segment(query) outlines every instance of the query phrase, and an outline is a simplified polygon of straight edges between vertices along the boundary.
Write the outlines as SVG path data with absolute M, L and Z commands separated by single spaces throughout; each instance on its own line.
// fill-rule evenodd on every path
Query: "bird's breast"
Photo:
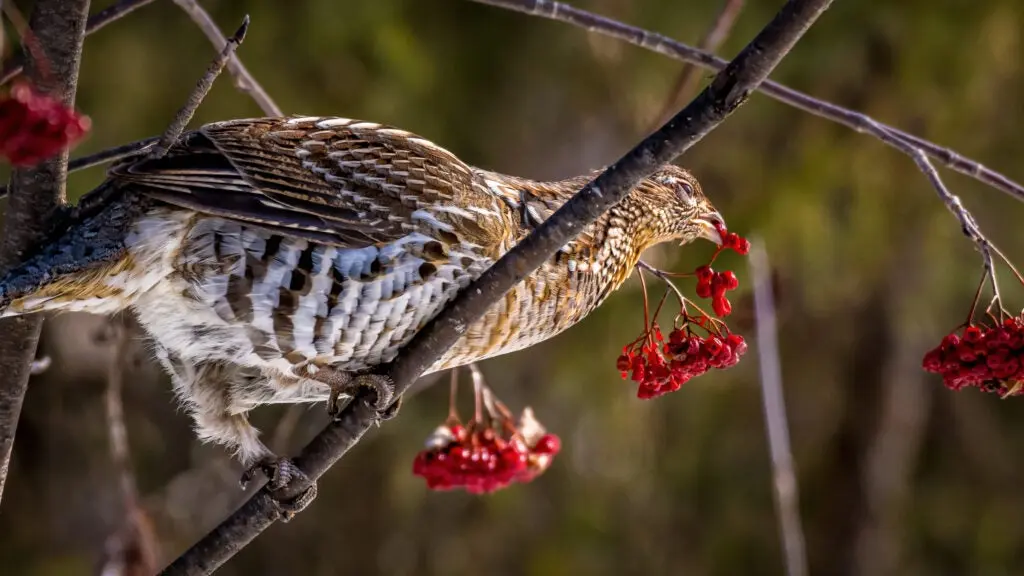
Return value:
M 166 319 L 156 320 L 157 330 L 173 334 L 176 342 L 189 333 L 195 338 L 235 342 L 233 360 L 248 364 L 297 365 L 312 361 L 355 371 L 392 360 L 398 350 L 458 292 L 491 263 L 465 247 L 445 244 L 423 233 L 412 233 L 396 241 L 379 246 L 352 248 L 327 245 L 282 235 L 231 220 L 198 216 L 189 228 L 175 260 L 172 282 L 179 284 L 182 304 L 194 312 L 187 314 L 162 314 Z M 201 347 L 189 346 L 193 353 L 201 353 Z

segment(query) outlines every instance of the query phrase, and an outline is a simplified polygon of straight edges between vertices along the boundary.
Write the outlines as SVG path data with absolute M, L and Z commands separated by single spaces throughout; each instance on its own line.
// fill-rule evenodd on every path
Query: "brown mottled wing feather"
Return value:
M 474 184 L 473 171 L 449 152 L 410 133 L 380 125 L 337 118 L 267 118 L 212 123 L 184 136 L 163 159 L 134 161 L 114 167 L 111 177 L 141 187 L 146 194 L 169 203 L 208 214 L 243 221 L 316 241 L 354 248 L 394 241 L 414 231 L 448 234 L 451 241 L 468 241 L 483 247 L 493 247 L 502 237 L 481 222 L 480 211 L 493 211 L 497 203 L 487 190 Z M 434 211 L 437 206 L 478 207 L 476 212 L 444 210 Z

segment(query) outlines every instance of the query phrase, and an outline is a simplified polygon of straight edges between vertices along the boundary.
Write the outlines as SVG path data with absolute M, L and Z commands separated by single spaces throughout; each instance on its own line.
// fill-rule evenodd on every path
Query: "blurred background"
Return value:
M 921 356 L 965 318 L 982 268 L 979 258 L 911 160 L 873 139 L 758 96 L 683 157 L 735 231 L 764 239 L 774 270 L 784 386 L 810 573 L 845 575 L 1024 574 L 1024 469 L 1013 456 L 1024 447 L 1024 401 L 944 389 L 938 378 L 920 371 Z M 289 524 L 274 526 L 222 568 L 219 574 L 780 574 L 784 573 L 762 406 L 747 261 L 728 253 L 719 262 L 741 279 L 731 324 L 754 348 L 736 368 L 695 379 L 676 394 L 641 402 L 613 366 L 622 346 L 640 333 L 643 300 L 635 278 L 582 324 L 541 346 L 481 364 L 493 388 L 514 410 L 529 405 L 565 445 L 545 476 L 489 496 L 431 492 L 411 472 L 412 458 L 447 411 L 447 385 L 427 388 L 405 404 L 400 417 L 373 432 L 320 481 L 318 501 Z M 428 137 L 474 165 L 540 180 L 571 176 L 613 161 L 655 126 L 684 69 L 679 62 L 571 27 L 461 0 L 211 0 L 203 3 L 227 32 L 248 12 L 253 22 L 239 55 L 286 113 L 339 115 L 391 124 Z M 159 567 L 175 557 L 242 501 L 237 466 L 220 448 L 200 445 L 138 334 L 126 359 L 95 337 L 104 319 L 66 314 L 48 321 L 40 353 L 53 361 L 29 386 L 0 517 L 0 573 L 43 576 L 97 574 L 126 537 L 120 469 L 112 460 L 105 405 L 111 362 L 121 365 L 123 407 L 142 522 Z M 778 69 L 773 79 L 938 142 L 1024 182 L 1021 94 L 1024 90 L 1024 5 L 1016 0 L 903 0 L 899 2 L 836 2 Z M 88 38 L 77 103 L 95 128 L 73 157 L 162 132 L 215 52 L 207 40 L 175 3 L 159 0 Z M 710 27 L 724 0 L 574 0 L 572 4 L 696 44 Z M 965 177 L 942 171 L 995 243 L 1021 262 L 1024 206 Z M 291 454 L 325 423 L 323 406 L 260 409 L 252 415 L 271 447 Z M 195 123 L 261 114 L 225 73 L 199 111 Z M 720 54 L 730 58 L 771 18 L 781 1 L 748 0 Z M 669 269 L 687 270 L 707 259 L 711 246 L 661 249 L 650 257 Z M 102 167 L 71 175 L 69 193 L 75 199 L 102 180 Z M 1016 311 L 1024 296 L 1003 271 L 1006 305 Z

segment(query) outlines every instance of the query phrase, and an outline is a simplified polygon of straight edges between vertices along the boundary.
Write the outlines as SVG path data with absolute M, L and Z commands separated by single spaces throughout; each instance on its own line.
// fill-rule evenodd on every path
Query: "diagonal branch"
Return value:
M 733 113 L 761 83 L 830 4 L 832 0 L 789 0 L 775 17 L 697 98 L 666 124 L 598 176 L 463 291 L 401 351 L 387 372 L 401 395 L 459 339 L 467 326 L 483 315 L 493 303 L 630 192 L 644 178 L 683 153 Z M 298 496 L 309 487 L 297 481 L 273 496 L 266 487 L 167 568 L 163 574 L 206 574 L 219 567 L 282 515 L 275 501 Z M 314 481 L 347 452 L 378 420 L 378 415 L 368 407 L 363 396 L 357 396 L 343 412 L 304 448 L 294 463 Z
M 235 78 L 235 86 L 241 91 L 249 95 L 257 104 L 266 115 L 276 117 L 285 116 L 281 110 L 262 87 L 254 78 L 238 57 L 232 53 L 228 59 L 227 64 L 230 74 Z M 176 4 L 186 12 L 207 37 L 217 50 L 222 50 L 226 45 L 228 40 L 208 13 L 194 0 L 174 0 Z
M 27 77 L 41 89 L 59 98 L 68 106 L 74 103 L 89 5 L 89 0 L 37 0 L 30 18 L 30 29 L 39 43 L 50 73 L 44 78 L 39 69 L 45 64 L 29 60 L 26 65 Z M 65 184 L 67 172 L 68 156 L 67 151 L 34 167 L 15 170 L 11 178 L 11 193 L 0 248 L 0 270 L 5 270 L 20 261 L 21 255 L 33 245 L 43 233 L 48 217 L 65 202 Z M 0 497 L 5 482 L 19 416 L 42 323 L 42 316 L 30 315 L 0 321 L 0 365 L 5 369 L 0 381 Z
M 185 105 L 180 108 L 174 119 L 157 142 L 150 150 L 148 156 L 153 159 L 162 158 L 167 152 L 179 139 L 198 108 L 203 101 L 227 62 L 234 54 L 237 48 L 244 39 L 250 22 L 249 16 L 245 15 L 242 23 L 235 33 L 222 47 L 190 94 Z
M 699 46 L 701 50 L 710 53 L 714 54 L 729 35 L 744 6 L 744 0 L 725 0 L 713 24 L 703 38 Z M 684 62 L 683 69 L 679 75 L 671 91 L 669 97 L 656 117 L 656 124 L 650 128 L 655 129 L 669 118 L 673 112 L 677 110 L 696 88 L 700 78 L 699 67 Z
M 99 30 L 108 24 L 121 18 L 135 10 L 154 1 L 152 0 L 122 0 L 105 9 L 88 19 L 84 34 L 88 35 Z M 0 85 L 6 83 L 23 72 L 24 64 L 24 56 L 16 56 L 4 65 L 0 75 Z
M 1019 200 L 1024 200 L 1024 186 L 993 170 L 950 149 L 876 121 L 868 116 L 812 97 L 773 81 L 764 81 L 757 90 L 779 101 L 811 114 L 831 120 L 858 132 L 875 134 L 875 128 L 880 128 L 893 137 L 885 143 L 900 149 L 895 143 L 899 141 L 919 149 L 933 159 L 954 170 L 1010 195 Z M 656 33 L 626 24 L 559 2 L 548 0 L 471 0 L 476 2 L 563 22 L 597 33 L 619 39 L 649 50 L 708 69 L 719 71 L 724 70 L 728 62 L 711 54 Z

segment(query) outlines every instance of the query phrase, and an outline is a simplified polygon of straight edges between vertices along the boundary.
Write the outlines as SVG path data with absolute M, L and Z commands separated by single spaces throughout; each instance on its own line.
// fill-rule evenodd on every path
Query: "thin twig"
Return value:
M 1019 200 L 1024 200 L 1024 186 L 989 168 L 952 150 L 876 121 L 868 116 L 810 96 L 770 80 L 763 83 L 756 89 L 779 101 L 814 115 L 828 119 L 858 132 L 874 134 L 873 127 L 881 128 L 892 136 L 886 143 L 892 145 L 898 140 L 921 149 L 925 154 L 949 168 L 978 180 Z M 728 62 L 711 54 L 659 34 L 620 22 L 562 3 L 549 0 L 471 0 L 476 2 L 563 22 L 597 33 L 622 40 L 643 48 L 714 71 L 725 69 Z
M 208 93 L 216 79 L 222 71 L 227 61 L 244 39 L 250 20 L 246 14 L 241 25 L 210 65 L 193 90 L 185 104 L 178 112 L 173 120 L 161 137 L 158 143 L 150 150 L 149 157 L 155 159 L 163 157 L 167 152 L 178 140 L 192 118 L 196 110 Z
M 96 153 L 71 160 L 68 167 L 68 172 L 74 172 L 100 165 L 115 162 L 125 158 L 139 154 L 159 142 L 160 137 L 151 137 L 145 139 L 102 150 Z M 6 190 L 3 189 L 0 193 L 1 198 Z
M 770 266 L 764 246 L 760 240 L 755 240 L 752 244 L 749 257 L 753 283 L 758 355 L 760 364 L 762 398 L 772 463 L 774 491 L 787 576 L 805 576 L 807 572 L 805 541 L 799 513 L 798 485 L 793 464 L 783 390 L 774 301 L 771 284 Z
M 267 116 L 283 117 L 284 115 L 282 111 L 252 75 L 236 55 L 230 54 L 227 64 L 230 73 L 235 80 L 235 87 L 250 96 Z M 218 50 L 223 49 L 227 41 L 220 29 L 208 13 L 194 0 L 174 0 L 176 4 L 186 12 Z
M 159 141 L 159 137 L 153 137 L 106 149 L 93 154 L 70 160 L 67 171 L 69 173 L 75 172 L 96 166 L 117 161 L 141 153 Z M 6 197 L 9 191 L 8 186 L 0 186 L 0 198 Z
M 928 157 L 920 149 L 913 149 L 910 154 L 919 168 L 923 172 L 946 206 L 950 211 L 960 222 L 962 231 L 976 246 L 982 257 L 985 269 L 990 281 L 995 298 L 999 299 L 999 289 L 995 274 L 991 243 L 981 231 L 973 216 L 963 205 L 959 197 L 949 191 Z
M 725 0 L 714 22 L 700 43 L 699 48 L 705 52 L 714 54 L 728 37 L 744 5 L 744 0 Z M 650 128 L 655 129 L 667 120 L 692 94 L 700 77 L 699 67 L 686 62 L 683 67 L 662 109 L 655 118 L 655 125 Z
M 483 315 L 492 304 L 629 193 L 644 178 L 683 153 L 733 113 L 780 62 L 812 24 L 829 6 L 832 0 L 789 0 L 775 17 L 693 102 L 586 186 L 467 287 L 408 343 L 386 369 L 399 397 L 461 337 L 467 327 Z M 283 515 L 274 499 L 293 498 L 308 490 L 309 483 L 298 481 L 273 496 L 266 487 L 164 570 L 164 574 L 207 574 L 222 564 Z M 368 406 L 371 392 L 361 393 L 299 453 L 293 463 L 314 481 L 356 444 L 378 420 L 378 414 Z
M 86 36 L 101 29 L 108 24 L 125 16 L 131 12 L 154 1 L 155 0 L 121 0 L 121 1 L 99 12 L 88 20 L 85 30 Z M 3 70 L 0 74 L 0 85 L 5 84 L 23 72 L 24 56 L 15 56 L 3 66 Z
M 30 19 L 31 30 L 40 43 L 50 74 L 44 79 L 40 73 L 40 66 L 30 54 L 26 68 L 30 81 L 68 105 L 73 105 L 76 90 L 89 5 L 88 0 L 36 0 Z M 22 255 L 32 247 L 43 233 L 53 212 L 65 203 L 67 151 L 34 167 L 14 170 L 11 179 L 11 196 L 6 212 L 3 236 L 0 240 L 0 271 L 7 270 L 21 260 Z M 0 498 L 3 491 L 21 408 L 43 319 L 37 315 L 6 319 L 0 325 L 0 364 L 3 368 L 3 375 L 0 379 Z

